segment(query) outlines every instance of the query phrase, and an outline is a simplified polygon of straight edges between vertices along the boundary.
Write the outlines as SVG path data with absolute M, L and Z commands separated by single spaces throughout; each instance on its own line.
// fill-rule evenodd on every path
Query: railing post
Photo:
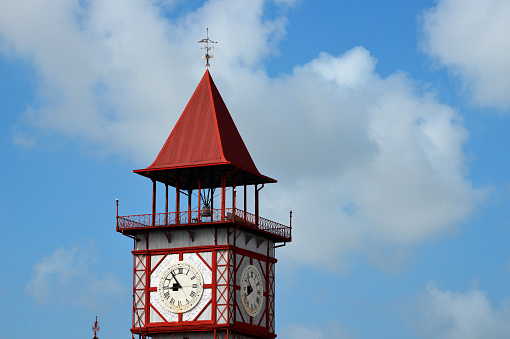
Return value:
M 118 209 L 119 204 L 119 200 L 117 198 L 116 200 L 116 211 L 117 209 L 116 216 L 116 229 L 118 232 L 119 228 L 119 212 L 118 214 L 119 208 Z

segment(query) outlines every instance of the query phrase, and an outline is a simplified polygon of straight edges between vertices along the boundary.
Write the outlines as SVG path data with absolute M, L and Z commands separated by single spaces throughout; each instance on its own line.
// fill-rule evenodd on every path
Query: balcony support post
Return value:
M 199 175 L 198 182 L 198 209 L 197 222 L 201 223 L 201 178 Z
M 225 219 L 225 192 L 226 178 L 224 175 L 222 178 L 222 185 L 221 190 L 222 188 L 221 199 L 221 220 L 224 221 Z
M 191 208 L 192 198 L 192 194 L 193 190 L 191 189 L 189 189 L 188 192 L 188 223 L 191 223 L 191 212 L 192 206 Z
M 168 225 L 168 184 L 165 184 L 165 225 Z
M 152 226 L 155 226 L 156 208 L 156 181 L 153 177 L 152 179 L 153 185 L 152 202 Z
M 243 191 L 244 197 L 243 199 L 244 203 L 244 220 L 246 220 L 247 203 L 247 187 L 248 186 L 244 185 L 244 193 Z
M 258 184 L 256 184 L 255 187 L 255 226 L 258 227 L 259 209 L 259 195 Z
M 236 202 L 236 186 L 235 179 L 234 179 L 232 195 L 232 201 L 233 213 L 235 216 Z
M 177 178 L 176 181 L 176 209 L 175 207 L 176 215 L 176 224 L 179 224 L 180 222 L 180 193 L 179 182 L 179 178 Z

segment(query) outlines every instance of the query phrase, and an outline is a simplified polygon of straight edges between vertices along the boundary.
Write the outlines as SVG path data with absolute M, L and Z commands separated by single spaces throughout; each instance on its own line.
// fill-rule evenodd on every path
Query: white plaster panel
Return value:
M 202 274 L 204 283 L 207 284 L 211 284 L 212 282 L 212 273 L 211 271 L 205 264 L 197 255 L 196 253 L 184 253 L 183 256 L 183 261 L 191 262 L 192 263 L 199 268 L 199 269 Z
M 269 243 L 268 239 L 262 236 L 258 236 L 251 232 L 244 230 L 237 230 L 235 234 L 237 237 L 236 242 L 236 246 L 240 248 L 264 255 L 267 255 L 267 247 Z M 260 245 L 257 247 L 257 245 L 260 241 Z
M 236 321 L 239 322 L 244 322 L 248 321 L 249 324 L 249 315 L 248 318 L 246 318 L 247 316 L 244 312 L 242 316 L 239 310 L 239 308 L 236 308 Z M 244 321 L 243 319 L 244 316 Z M 241 305 L 240 307 L 242 307 Z
M 151 272 L 154 268 L 156 264 L 157 265 L 159 262 L 163 257 L 163 255 L 152 255 L 151 258 Z
M 149 249 L 161 249 L 178 248 L 198 246 L 203 246 L 214 245 L 214 234 L 210 228 L 187 228 L 185 229 L 178 229 L 172 230 L 151 232 L 149 235 Z M 190 232 L 193 236 L 193 240 L 190 234 Z
M 249 261 L 249 257 L 244 256 L 240 254 L 236 254 L 236 268 L 239 267 L 241 266 L 239 265 L 246 265 L 245 261 Z
M 179 261 L 179 255 L 177 254 L 168 254 L 153 272 L 150 279 L 150 287 L 157 287 L 160 276 L 163 270 L 169 265 L 175 262 Z
M 212 289 L 208 288 L 209 289 L 204 289 L 203 292 L 202 296 L 199 302 L 194 308 L 187 312 L 183 312 L 183 321 L 193 321 L 194 319 L 212 298 Z M 209 316 L 205 319 L 207 320 L 211 320 L 211 314 L 209 310 Z M 206 309 L 204 313 L 207 311 Z
M 206 262 L 210 267 L 213 267 L 212 254 L 213 253 L 209 251 L 207 252 L 199 252 L 200 255 Z
M 178 320 L 178 314 L 176 313 L 171 312 L 162 304 L 160 300 L 157 292 L 151 292 L 150 295 L 150 301 L 153 306 L 163 315 L 168 322 L 177 322 Z
M 165 320 L 156 312 L 155 312 L 153 308 L 150 308 L 150 321 L 151 323 L 158 322 L 164 322 Z
M 135 241 L 135 249 L 138 250 L 146 250 L 146 243 L 144 234 L 136 234 L 135 237 L 141 241 Z
M 204 320 L 212 320 L 212 303 L 210 303 L 207 307 L 197 319 L 197 321 Z
M 212 293 L 210 288 L 206 288 L 202 294 L 202 296 L 200 300 L 196 306 L 187 312 L 182 313 L 182 320 L 185 321 L 192 321 L 211 299 Z M 209 318 L 207 320 L 211 320 L 211 314 L 209 314 Z
M 218 245 L 223 245 L 228 244 L 227 240 L 228 240 L 227 234 L 228 230 L 227 228 L 219 228 L 217 231 L 217 241 Z
M 266 263 L 267 262 L 255 259 L 254 258 L 253 263 L 259 270 L 261 270 L 263 277 L 266 277 Z

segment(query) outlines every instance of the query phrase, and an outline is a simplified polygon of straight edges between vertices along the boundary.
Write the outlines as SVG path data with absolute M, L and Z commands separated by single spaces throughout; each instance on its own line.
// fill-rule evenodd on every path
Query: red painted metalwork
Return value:
M 94 332 L 94 336 L 93 339 L 98 339 L 97 334 L 97 333 L 100 329 L 99 325 L 98 324 L 97 317 L 96 315 L 96 319 L 92 328 L 93 332 Z
M 202 79 L 175 126 L 154 162 L 147 168 L 133 171 L 136 173 L 175 187 L 178 180 L 182 189 L 197 188 L 197 168 L 209 173 L 202 184 L 202 188 L 214 187 L 221 179 L 223 175 L 235 169 L 239 170 L 236 180 L 238 185 L 251 185 L 259 183 L 273 183 L 277 181 L 261 174 L 256 167 L 218 90 L 210 74 L 207 70 Z M 229 178 L 228 187 L 231 182 L 235 178 Z
M 266 182 L 275 182 L 270 178 L 262 176 L 257 169 L 213 80 L 210 74 L 207 70 L 189 102 L 156 159 L 148 168 L 134 172 L 144 175 L 148 172 L 171 169 L 204 166 L 232 164 L 258 176 L 264 177 Z
M 208 71 L 206 72 L 156 159 L 148 168 L 133 171 L 151 179 L 153 183 L 151 214 L 119 216 L 117 203 L 117 231 L 134 239 L 133 262 L 133 315 L 131 332 L 144 338 L 149 337 L 155 338 L 162 334 L 189 338 L 189 333 L 214 334 L 214 338 L 275 338 L 274 315 L 274 268 L 277 261 L 274 257 L 275 244 L 290 242 L 292 228 L 259 216 L 259 192 L 266 183 L 276 183 L 274 179 L 261 174 L 256 167 Z M 157 299 L 158 287 L 151 287 L 151 277 L 167 255 L 178 255 L 178 260 L 186 259 L 186 253 L 195 253 L 210 271 L 210 283 L 204 284 L 204 288 L 209 290 L 211 300 L 202 300 L 201 309 L 195 309 L 194 313 L 171 315 L 164 310 Z M 265 282 L 263 296 L 266 303 L 256 317 L 251 317 L 246 313 L 238 295 L 240 290 L 237 279 L 245 262 L 256 265 L 260 270 Z M 165 213 L 156 213 L 156 185 L 157 181 L 165 184 Z M 247 185 L 255 185 L 255 214 L 247 212 Z M 168 186 L 176 187 L 175 212 L 168 211 Z M 236 187 L 244 186 L 244 210 L 237 209 Z M 214 191 L 221 187 L 221 208 L 215 210 L 213 205 Z M 188 211 L 180 211 L 180 193 L 188 195 Z M 232 188 L 232 208 L 226 207 L 226 188 Z M 187 230 L 192 241 L 186 245 L 178 242 L 181 236 Z M 256 247 L 247 241 L 242 236 L 257 237 Z M 205 233 L 196 229 L 211 229 L 210 239 L 203 239 Z M 193 195 L 198 196 L 196 210 L 192 210 Z M 202 190 L 211 189 L 202 202 Z M 267 253 L 258 248 L 267 241 Z M 152 243 L 153 239 L 160 239 L 165 236 L 167 241 Z M 175 231 L 175 241 L 172 245 L 172 236 Z M 171 248 L 171 245 L 188 247 Z
M 135 254 L 134 257 L 133 289 L 133 328 L 142 329 L 145 325 L 146 296 L 147 284 L 147 270 L 146 255 L 139 254 Z
M 291 242 L 291 227 L 260 217 L 258 217 L 258 227 L 256 226 L 257 220 L 256 215 L 237 209 L 227 208 L 223 211 L 219 209 L 211 210 L 211 217 L 199 219 L 199 211 L 189 211 L 149 214 L 122 216 L 117 216 L 117 231 L 122 232 L 132 230 L 139 230 L 147 228 L 181 226 L 190 225 L 195 226 L 198 224 L 209 224 L 229 222 L 236 223 L 246 227 L 264 232 L 277 237 L 280 241 Z

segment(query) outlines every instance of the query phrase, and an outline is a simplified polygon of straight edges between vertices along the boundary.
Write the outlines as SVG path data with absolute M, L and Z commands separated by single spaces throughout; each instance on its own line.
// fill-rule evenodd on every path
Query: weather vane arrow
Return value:
M 205 46 L 200 49 L 204 49 L 206 52 L 206 53 L 203 57 L 202 55 L 202 59 L 206 59 L 206 63 L 205 67 L 210 67 L 209 59 L 213 58 L 215 56 L 209 53 L 210 50 L 214 48 L 214 46 L 209 46 L 209 44 L 214 44 L 218 43 L 208 38 L 208 27 L 207 29 L 207 37 L 202 39 L 196 43 L 202 43 L 206 44 Z

